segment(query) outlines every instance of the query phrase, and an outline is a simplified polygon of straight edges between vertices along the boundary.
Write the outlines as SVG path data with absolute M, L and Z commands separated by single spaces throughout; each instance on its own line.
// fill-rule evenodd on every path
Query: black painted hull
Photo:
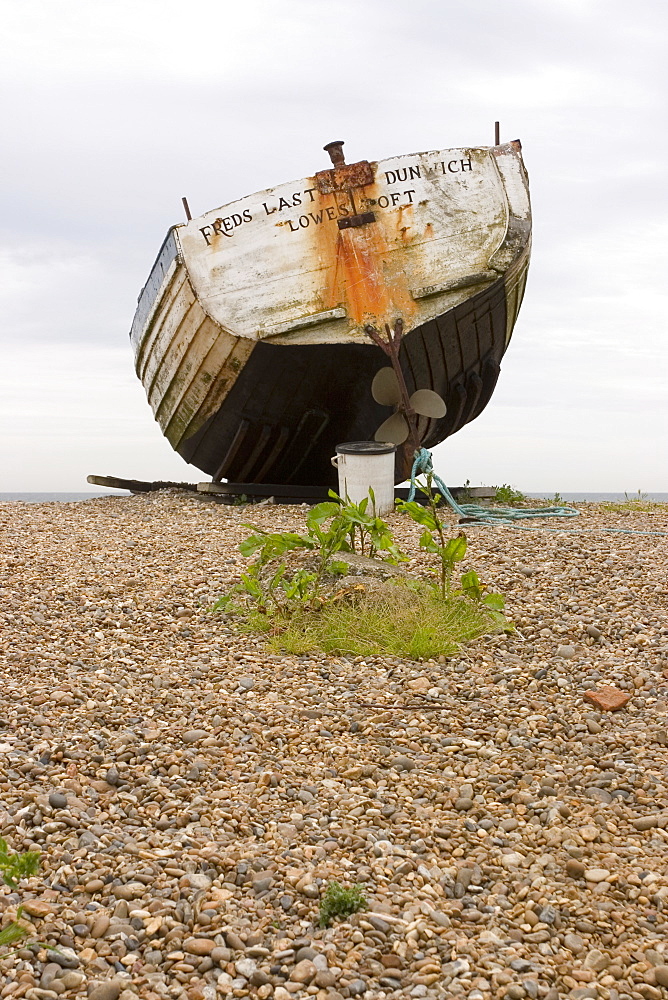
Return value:
M 385 354 L 374 344 L 279 345 L 258 342 L 220 409 L 191 437 L 183 441 L 177 450 L 184 459 L 217 480 L 335 487 L 337 475 L 330 462 L 337 444 L 351 440 L 368 440 L 392 410 L 373 401 L 370 385 L 377 370 L 387 365 Z M 509 274 L 446 313 L 404 335 L 400 357 L 409 391 L 431 388 L 445 399 L 448 413 L 441 419 L 421 418 L 420 430 L 425 448 L 435 446 L 478 416 L 488 403 L 495 388 L 507 342 L 519 308 L 526 274 L 526 261 L 509 282 Z M 412 458 L 405 448 L 397 450 L 396 483 L 405 480 Z

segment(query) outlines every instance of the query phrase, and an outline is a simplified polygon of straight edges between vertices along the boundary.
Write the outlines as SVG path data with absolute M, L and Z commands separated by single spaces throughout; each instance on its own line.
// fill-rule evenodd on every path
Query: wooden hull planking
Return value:
M 346 183 L 356 169 L 365 183 L 345 190 L 355 208 L 363 207 L 372 220 L 348 226 L 335 170 L 246 199 L 171 229 L 141 294 L 131 334 L 139 376 L 161 431 L 184 459 L 218 480 L 324 485 L 336 482 L 329 459 L 340 441 L 369 439 L 392 410 L 375 403 L 369 391 L 374 374 L 388 361 L 363 331 L 368 322 L 382 326 L 401 315 L 405 328 L 400 357 L 409 391 L 430 387 L 445 399 L 448 413 L 441 419 L 421 418 L 420 432 L 425 446 L 432 447 L 478 416 L 492 395 L 523 296 L 529 260 L 531 231 L 528 186 L 517 142 L 489 149 L 446 151 L 347 166 Z M 296 215 L 290 200 L 304 190 L 315 207 L 308 215 Z M 396 480 L 405 479 L 411 457 L 406 448 L 397 450 Z M 403 190 L 413 194 L 401 196 L 391 189 L 399 176 Z

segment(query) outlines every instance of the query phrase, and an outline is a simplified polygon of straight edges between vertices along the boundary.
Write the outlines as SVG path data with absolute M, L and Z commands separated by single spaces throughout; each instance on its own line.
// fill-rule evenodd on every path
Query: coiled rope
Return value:
M 581 529 L 575 528 L 520 525 L 514 522 L 524 519 L 531 519 L 549 517 L 569 517 L 578 516 L 580 512 L 574 508 L 566 506 L 556 506 L 536 508 L 490 508 L 472 504 L 458 504 L 443 481 L 435 472 L 433 468 L 432 453 L 427 449 L 421 448 L 415 454 L 415 458 L 412 466 L 408 501 L 414 501 L 417 489 L 428 492 L 416 479 L 421 474 L 428 475 L 437 486 L 439 493 L 464 522 L 486 525 L 511 526 L 518 529 L 529 530 L 559 531 L 573 533 L 603 532 L 625 534 L 660 536 L 668 536 L 668 531 L 646 531 L 617 528 L 605 528 Z
M 473 522 L 510 524 L 518 520 L 548 517 L 571 517 L 579 515 L 579 511 L 569 506 L 558 506 L 535 508 L 490 508 L 474 504 L 458 504 L 443 481 L 434 471 L 431 451 L 421 447 L 416 453 L 411 472 L 411 483 L 408 498 L 409 502 L 414 500 L 417 488 L 425 490 L 417 481 L 417 477 L 422 474 L 429 476 L 444 499 L 461 519 Z

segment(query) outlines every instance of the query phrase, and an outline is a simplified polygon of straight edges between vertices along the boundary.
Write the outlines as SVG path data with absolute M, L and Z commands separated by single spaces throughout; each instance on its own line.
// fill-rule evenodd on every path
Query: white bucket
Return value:
M 338 468 L 339 494 L 343 500 L 349 499 L 357 505 L 373 490 L 376 514 L 382 515 L 394 509 L 394 471 L 396 446 L 389 443 L 370 441 L 344 443 L 336 446 L 336 454 L 331 461 Z

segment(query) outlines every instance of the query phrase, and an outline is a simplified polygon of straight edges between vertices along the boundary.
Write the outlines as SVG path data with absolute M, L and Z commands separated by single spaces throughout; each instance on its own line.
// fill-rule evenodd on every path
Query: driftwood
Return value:
M 147 482 L 108 476 L 101 476 L 89 475 L 86 480 L 89 484 L 116 489 L 124 489 L 134 493 L 141 493 L 152 492 L 167 489 L 178 489 L 190 492 L 197 492 L 197 484 L 162 481 Z
M 196 484 L 183 482 L 159 481 L 149 482 L 109 476 L 88 475 L 87 480 L 89 484 L 115 489 L 127 490 L 134 494 L 151 492 L 168 489 L 176 489 L 198 494 L 201 498 L 208 497 L 224 503 L 233 503 L 244 497 L 249 502 L 256 503 L 260 500 L 270 503 L 285 504 L 315 504 L 329 498 L 327 489 L 323 487 L 296 486 L 283 484 L 254 483 L 204 482 Z M 478 501 L 494 498 L 495 492 L 494 487 L 449 487 L 450 491 L 456 500 L 464 496 L 474 497 Z M 409 492 L 407 488 L 395 488 L 395 498 L 406 500 Z M 425 495 L 419 489 L 415 500 L 421 503 L 425 502 Z

